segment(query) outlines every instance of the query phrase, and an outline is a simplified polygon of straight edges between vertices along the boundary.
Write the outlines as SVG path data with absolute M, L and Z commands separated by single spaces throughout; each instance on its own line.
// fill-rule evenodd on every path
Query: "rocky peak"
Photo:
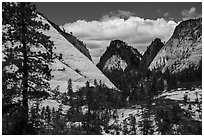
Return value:
M 56 57 L 49 65 L 52 71 L 51 70 L 52 79 L 48 82 L 50 82 L 51 89 L 56 89 L 54 88 L 59 87 L 59 91 L 64 92 L 68 91 L 67 90 L 67 81 L 71 78 L 73 86 L 74 91 L 80 87 L 84 86 L 87 81 L 89 81 L 92 86 L 94 82 L 96 79 L 98 83 L 100 81 L 103 83 L 108 87 L 117 89 L 116 88 L 114 84 L 94 65 L 89 56 L 88 48 L 87 50 L 85 46 L 84 46 L 80 44 L 78 39 L 75 37 L 64 32 L 56 25 L 43 16 L 39 16 L 38 19 L 42 21 L 44 24 L 48 24 L 50 27 L 50 29 L 45 31 L 41 31 L 43 34 L 48 36 L 53 43 L 54 44 L 53 48 L 53 52 L 56 56 Z
M 201 34 L 202 28 L 201 30 L 202 24 L 202 18 L 198 18 L 200 19 L 190 19 L 182 22 L 177 26 L 176 27 L 174 33 L 173 32 L 172 38 L 179 38 L 183 37 L 188 33 L 197 29 L 198 29 L 200 33 L 197 34 Z
M 120 49 L 118 48 L 124 48 L 129 45 L 126 44 L 126 43 L 120 40 L 115 40 L 111 41 L 111 42 L 109 47 L 116 48 Z
M 143 55 L 143 56 L 140 62 L 139 68 L 145 70 L 143 69 L 147 69 L 151 63 L 152 61 L 160 50 L 164 45 L 164 43 L 160 41 L 162 40 L 158 38 L 156 38 L 147 48 L 147 49 Z
M 49 20 L 47 19 L 48 21 L 59 33 L 73 45 L 83 54 L 89 59 L 92 61 L 92 59 L 88 49 L 87 49 L 85 44 L 80 40 L 71 34 L 67 33 L 64 31 L 60 29 L 60 27 Z
M 99 62 L 97 65 L 97 66 L 113 83 L 119 89 L 123 89 L 125 88 L 124 83 L 127 83 L 128 77 L 126 77 L 132 70 L 136 71 L 138 68 L 142 56 L 138 51 L 138 50 L 130 46 L 126 43 L 120 40 L 114 40 L 110 42 L 110 45 L 105 52 L 101 57 Z
M 156 56 L 152 62 L 149 67 L 149 69 L 160 68 L 164 73 L 167 69 L 171 71 L 169 72 L 175 73 L 180 72 L 193 66 L 198 66 L 202 58 L 202 18 L 198 18 L 200 19 L 190 19 L 182 22 L 176 27 L 172 36 L 168 41 L 162 48 Z
M 107 62 L 114 62 L 109 60 L 110 59 L 114 59 L 115 61 L 117 56 L 117 60 L 119 60 L 120 58 L 121 61 L 116 61 L 119 62 L 121 65 L 121 62 L 122 62 L 123 67 L 121 67 L 124 71 L 124 63 L 126 64 L 125 66 L 129 68 L 134 67 L 138 67 L 139 63 L 140 60 L 142 56 L 138 51 L 138 50 L 130 46 L 126 43 L 120 40 L 115 40 L 111 41 L 110 45 L 100 59 L 99 63 L 97 65 L 100 69 L 105 71 L 104 66 L 106 65 L 105 69 L 106 68 L 113 68 L 107 66 L 108 65 Z M 114 64 L 119 67 L 121 66 Z

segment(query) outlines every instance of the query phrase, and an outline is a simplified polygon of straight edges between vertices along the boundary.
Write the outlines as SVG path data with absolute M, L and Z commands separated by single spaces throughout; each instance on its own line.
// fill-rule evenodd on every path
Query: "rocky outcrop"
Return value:
M 118 88 L 122 90 L 127 90 L 128 84 L 130 73 L 137 72 L 137 67 L 138 69 L 140 61 L 142 57 L 142 56 L 138 51 L 138 50 L 130 46 L 126 43 L 122 41 L 118 40 L 113 40 L 115 41 L 111 41 L 110 45 L 100 59 L 100 61 L 97 65 L 98 67 L 117 87 Z
M 51 72 L 52 78 L 50 81 L 50 85 L 52 89 L 59 87 L 59 91 L 64 92 L 68 91 L 67 90 L 67 81 L 72 78 L 74 92 L 75 91 L 77 91 L 74 89 L 84 86 L 87 81 L 89 81 L 91 86 L 92 84 L 93 86 L 94 80 L 97 80 L 97 82 L 101 81 L 103 83 L 108 87 L 117 89 L 113 83 L 103 74 L 87 56 L 89 52 L 87 51 L 87 55 L 83 52 L 79 50 L 74 42 L 78 42 L 79 41 L 73 37 L 75 36 L 69 36 L 59 29 L 59 27 L 50 21 L 49 21 L 45 18 L 41 16 L 37 17 L 45 24 L 45 23 L 49 25 L 50 29 L 45 31 L 41 31 L 41 32 L 49 37 L 50 37 L 51 42 L 52 40 L 54 45 L 53 49 L 53 53 L 59 58 L 55 58 L 53 62 L 49 64 L 52 70 Z M 65 37 L 69 37 L 69 39 L 74 40 L 71 42 Z M 87 50 L 82 50 L 85 51 Z
M 71 34 L 67 33 L 64 31 L 60 29 L 60 27 L 49 20 L 48 21 L 61 35 L 65 38 L 73 45 L 82 53 L 88 58 L 92 61 L 92 59 L 88 49 L 87 49 L 85 44 L 80 40 L 76 38 L 76 37 Z
M 136 49 L 124 42 L 119 40 L 113 40 L 115 41 L 111 41 L 110 45 L 100 59 L 99 63 L 97 64 L 98 68 L 102 70 L 104 73 L 108 71 L 114 70 L 114 69 L 118 70 L 122 70 L 124 71 L 126 69 L 137 68 L 139 65 L 140 59 L 141 61 L 142 56 L 138 51 L 137 49 Z
M 140 70 L 142 70 L 147 69 L 157 54 L 164 45 L 164 43 L 160 41 L 162 40 L 158 38 L 156 38 L 147 48 L 147 49 L 143 55 L 139 65 Z
M 168 69 L 172 73 L 177 73 L 189 68 L 190 67 L 195 66 L 193 67 L 197 67 L 202 63 L 200 63 L 202 59 L 202 18 L 198 18 L 200 19 L 192 19 L 181 22 L 175 29 L 175 30 L 172 36 L 159 52 L 156 56 L 152 62 L 149 67 L 150 70 L 157 68 L 161 69 L 163 73 Z

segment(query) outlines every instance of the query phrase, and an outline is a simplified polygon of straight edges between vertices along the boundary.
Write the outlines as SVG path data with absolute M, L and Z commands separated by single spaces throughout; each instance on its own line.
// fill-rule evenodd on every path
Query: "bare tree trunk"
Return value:
M 23 54 L 24 58 L 23 63 L 24 64 L 23 69 L 23 93 L 22 92 L 23 98 L 23 108 L 24 114 L 24 118 L 23 122 L 24 120 L 22 127 L 23 125 L 23 129 L 22 133 L 25 134 L 26 134 L 26 129 L 28 121 L 28 66 L 27 61 L 28 57 L 27 56 L 26 45 L 27 44 L 23 43 L 23 51 L 24 49 Z
M 22 134 L 27 134 L 26 127 L 27 129 L 28 117 L 28 61 L 27 50 L 25 34 L 26 34 L 26 23 L 24 22 L 25 14 L 24 16 L 24 11 L 21 12 L 23 13 L 22 16 L 22 36 L 23 52 L 23 77 L 22 81 L 23 87 L 23 94 L 22 92 L 23 98 L 23 111 L 24 117 L 22 118 L 24 118 L 22 122 L 23 126 L 22 124 Z M 22 10 L 24 10 L 25 6 L 25 3 L 22 3 Z

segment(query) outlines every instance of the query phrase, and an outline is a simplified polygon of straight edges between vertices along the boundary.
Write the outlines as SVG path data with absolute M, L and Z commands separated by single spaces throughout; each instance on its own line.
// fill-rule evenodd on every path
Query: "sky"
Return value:
M 155 38 L 160 38 L 164 42 L 168 41 L 172 34 L 176 25 L 180 22 L 192 18 L 196 18 L 201 17 L 202 9 L 202 2 L 93 2 L 74 2 L 39 2 L 34 4 L 36 5 L 38 11 L 44 14 L 47 18 L 61 27 L 63 27 L 68 33 L 72 32 L 74 36 L 80 39 L 86 44 L 95 63 L 98 62 L 100 57 L 104 52 L 109 45 L 112 40 L 119 39 L 124 41 L 128 44 L 138 49 L 142 54 Z

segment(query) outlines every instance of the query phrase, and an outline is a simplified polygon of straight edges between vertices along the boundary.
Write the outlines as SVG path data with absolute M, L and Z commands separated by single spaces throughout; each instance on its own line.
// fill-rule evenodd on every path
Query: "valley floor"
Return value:
M 159 95 L 149 102 L 149 101 L 140 102 L 140 103 L 133 105 L 128 106 L 130 107 L 119 109 L 117 111 L 117 118 L 112 118 L 110 121 L 110 125 L 119 125 L 121 128 L 118 133 L 114 130 L 112 130 L 107 134 L 124 134 L 124 128 L 128 127 L 129 129 L 127 130 L 131 130 L 132 125 L 131 124 L 131 118 L 135 116 L 135 122 L 136 134 L 140 135 L 144 134 L 144 130 L 142 126 L 145 116 L 144 116 L 147 111 L 149 111 L 149 117 L 148 119 L 150 123 L 151 132 L 148 133 L 151 134 L 197 134 L 202 133 L 202 93 L 202 89 L 200 88 L 196 88 L 192 90 L 188 90 L 179 88 L 174 90 L 169 91 L 165 91 Z M 160 117 L 157 111 L 161 109 L 165 111 L 164 112 L 168 115 L 177 113 L 178 122 L 172 122 L 172 124 L 168 126 L 170 127 L 168 128 L 172 128 L 171 131 L 165 131 L 165 129 L 164 128 L 162 132 L 161 126 L 162 120 L 163 122 L 166 117 L 164 116 Z M 201 127 L 197 127 L 199 131 L 192 131 L 192 133 L 184 133 L 181 128 L 185 128 L 183 124 L 193 124 L 191 125 L 201 126 Z M 179 107 L 175 112 L 173 107 L 178 105 Z M 169 118 L 169 120 L 174 119 L 169 116 L 167 116 L 167 119 Z M 187 100 L 185 102 L 184 96 L 186 95 L 187 96 Z M 149 105 L 148 107 L 148 103 L 152 103 Z M 168 111 L 170 110 L 174 111 L 172 112 Z M 128 133 L 131 134 L 131 131 Z M 125 123 L 126 125 L 123 124 Z
M 151 134 L 155 135 L 164 134 L 172 135 L 173 134 L 202 134 L 202 88 L 195 88 L 190 90 L 179 88 L 174 90 L 168 91 L 164 91 L 157 96 L 152 99 L 141 102 L 135 104 L 131 104 L 127 105 L 127 107 L 115 110 L 111 110 L 112 116 L 108 124 L 110 126 L 106 129 L 103 129 L 102 134 L 105 135 L 114 135 L 118 134 L 122 135 L 126 134 L 129 135 L 134 134 L 138 135 Z M 47 99 L 40 102 L 40 108 L 48 106 L 56 110 L 61 107 L 63 113 L 65 116 L 67 111 L 71 107 L 67 105 L 62 105 L 61 100 L 53 99 Z M 75 122 L 74 125 L 81 125 L 81 122 Z M 82 111 L 86 111 L 86 107 L 84 106 Z M 30 108 L 34 102 L 30 102 Z

